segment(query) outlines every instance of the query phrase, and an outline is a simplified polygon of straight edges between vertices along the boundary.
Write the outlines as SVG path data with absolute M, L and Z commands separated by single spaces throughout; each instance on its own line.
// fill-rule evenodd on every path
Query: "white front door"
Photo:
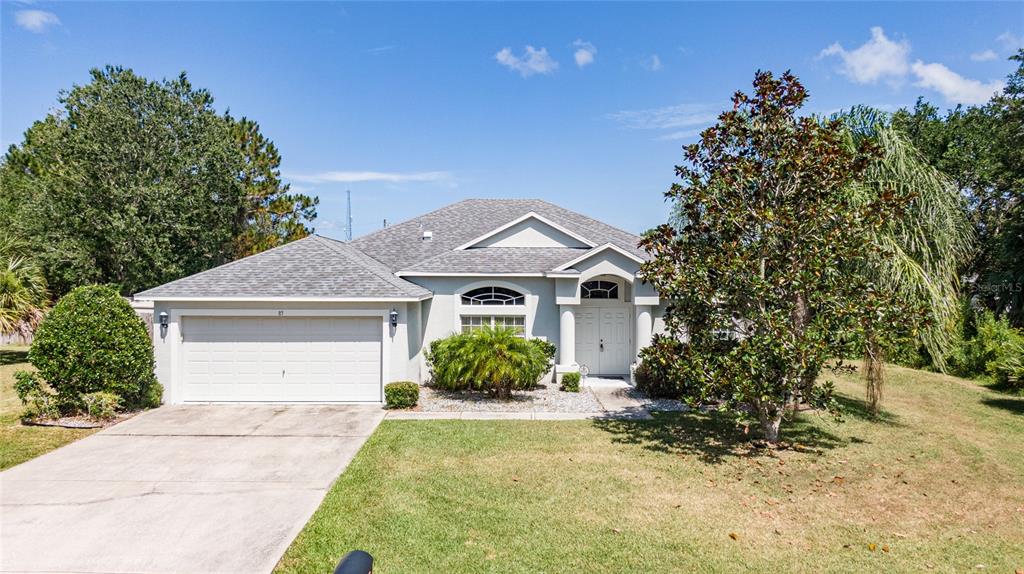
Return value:
M 582 367 L 586 367 L 590 373 L 599 373 L 599 319 L 600 309 L 593 307 L 578 307 L 575 315 L 576 325 L 575 341 L 576 347 L 575 352 L 576 362 Z
M 586 367 L 591 374 L 621 375 L 629 373 L 629 356 L 628 307 L 578 307 L 576 313 L 576 361 L 582 367 Z
M 629 338 L 627 328 L 628 321 L 626 308 L 602 308 L 600 322 L 600 337 L 599 374 L 629 374 L 629 362 L 628 358 Z

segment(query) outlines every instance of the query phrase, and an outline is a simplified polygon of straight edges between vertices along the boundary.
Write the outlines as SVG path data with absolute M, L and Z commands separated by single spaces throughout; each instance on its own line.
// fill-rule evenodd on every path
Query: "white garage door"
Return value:
M 208 317 L 191 316 L 182 318 L 182 401 L 381 401 L 382 321 L 381 317 Z

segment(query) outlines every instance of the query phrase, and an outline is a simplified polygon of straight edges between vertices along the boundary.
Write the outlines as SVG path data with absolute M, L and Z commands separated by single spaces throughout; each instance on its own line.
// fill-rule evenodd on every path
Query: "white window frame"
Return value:
M 522 319 L 522 325 L 511 325 L 514 327 L 520 327 L 522 330 L 520 335 L 525 336 L 526 323 L 526 319 L 525 315 L 486 315 L 464 314 L 460 316 L 459 332 L 464 333 L 479 329 L 485 326 L 495 327 L 498 319 L 506 320 L 509 319 Z M 475 325 L 465 325 L 465 319 L 480 319 L 481 323 L 479 326 Z
M 453 332 L 462 332 L 462 316 L 520 316 L 524 317 L 523 333 L 526 338 L 532 338 L 534 319 L 538 302 L 538 296 L 524 286 L 514 282 L 498 280 L 491 278 L 483 278 L 478 281 L 468 283 L 457 288 L 454 293 L 453 316 Z M 524 297 L 524 305 L 467 305 L 462 303 L 462 295 L 479 288 L 490 286 L 501 287 L 521 293 Z

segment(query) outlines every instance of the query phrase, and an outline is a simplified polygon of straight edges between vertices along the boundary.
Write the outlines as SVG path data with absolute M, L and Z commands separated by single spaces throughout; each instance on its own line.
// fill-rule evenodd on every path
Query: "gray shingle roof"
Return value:
M 430 291 L 395 276 L 385 266 L 346 243 L 314 235 L 303 239 L 138 293 L 135 298 L 212 297 L 237 298 L 270 297 L 383 298 L 429 297 Z
M 568 229 L 597 245 L 609 243 L 645 259 L 647 255 L 637 247 L 640 237 L 580 214 L 538 199 L 469 199 L 445 207 L 354 240 L 351 245 L 384 264 L 393 271 L 410 269 L 420 263 L 454 249 L 532 211 L 543 217 Z M 434 237 L 428 241 L 422 240 L 422 231 L 431 231 Z
M 512 248 L 506 247 L 488 247 L 463 250 L 449 251 L 403 269 L 400 273 L 471 273 L 475 272 L 488 273 L 535 273 L 549 271 L 564 263 L 572 260 L 589 251 L 588 249 L 552 247 Z

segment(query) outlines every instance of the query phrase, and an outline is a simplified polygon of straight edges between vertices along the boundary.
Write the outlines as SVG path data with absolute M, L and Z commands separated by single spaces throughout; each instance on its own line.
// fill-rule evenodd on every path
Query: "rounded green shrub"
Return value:
M 568 392 L 579 392 L 581 376 L 579 372 L 571 372 L 563 375 L 561 385 L 561 390 Z
M 77 288 L 60 300 L 38 327 L 28 357 L 40 375 L 59 396 L 61 404 L 72 404 L 84 409 L 83 396 L 91 393 L 104 392 L 119 396 L 123 407 L 131 409 L 159 405 L 159 387 L 153 371 L 153 347 L 144 323 L 127 302 L 112 287 L 95 285 Z
M 681 377 L 682 371 L 677 368 L 677 357 L 681 356 L 687 344 L 670 337 L 656 336 L 652 344 L 641 351 L 641 360 L 633 374 L 637 389 L 652 398 L 658 398 L 679 399 L 683 394 L 684 384 Z
M 387 383 L 384 388 L 385 400 L 387 408 L 397 409 L 402 408 L 410 408 L 414 406 L 418 403 L 419 393 L 419 384 L 409 381 Z
M 550 367 L 550 360 L 553 354 L 547 346 L 543 346 L 521 337 L 515 329 L 500 327 L 486 327 L 476 331 L 455 335 L 432 342 L 426 357 L 434 386 L 448 390 L 483 390 L 501 398 L 509 398 L 512 391 L 532 388 Z

